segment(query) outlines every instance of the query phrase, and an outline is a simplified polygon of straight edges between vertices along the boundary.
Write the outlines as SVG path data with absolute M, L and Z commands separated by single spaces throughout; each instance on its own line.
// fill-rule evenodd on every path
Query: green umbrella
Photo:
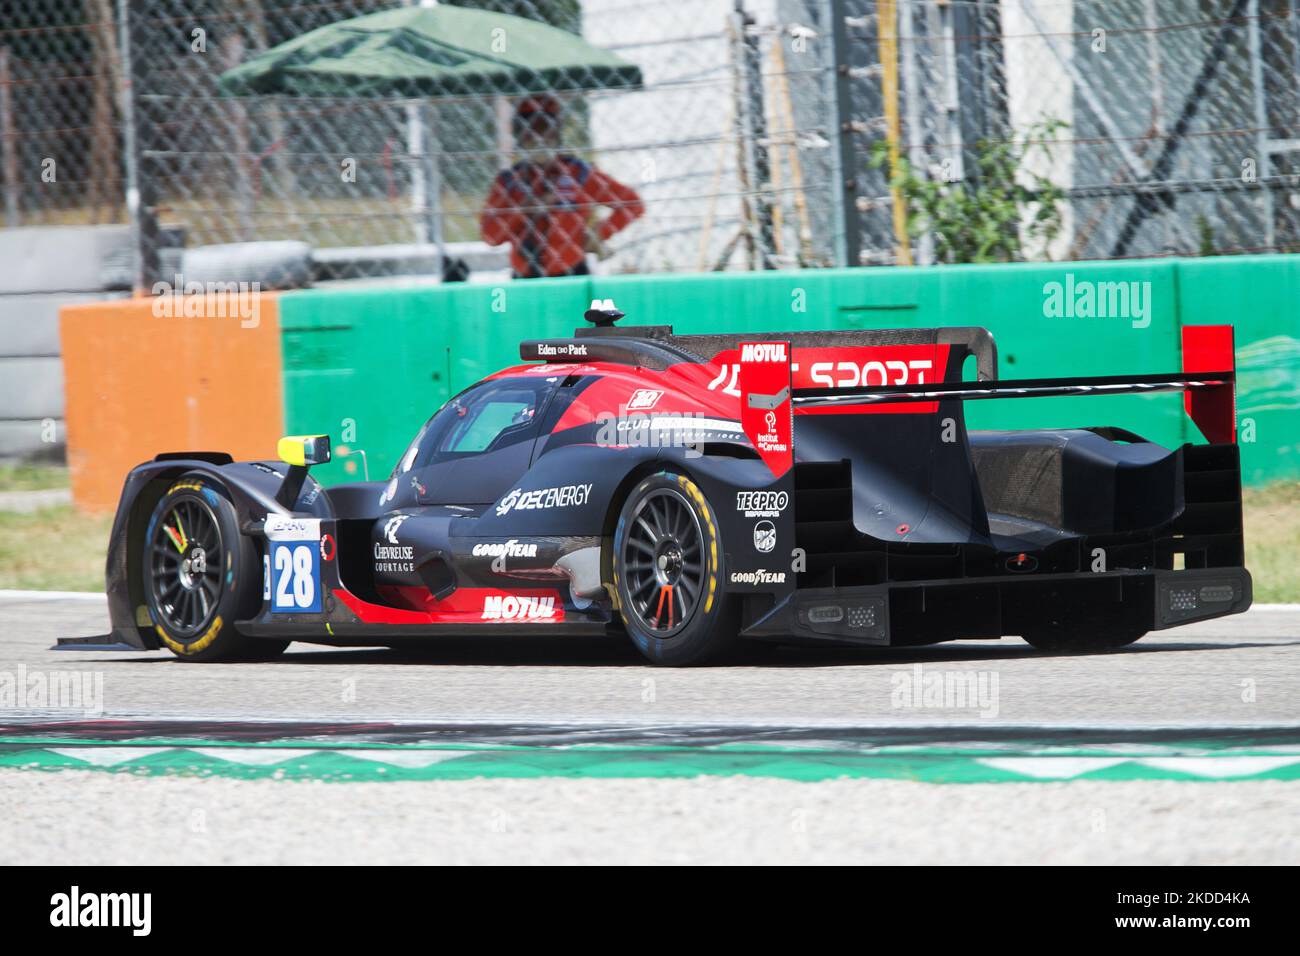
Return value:
M 550 25 L 502 13 L 444 5 L 431 5 L 390 10 L 329 24 L 270 49 L 220 76 L 219 90 L 230 95 L 284 94 L 294 96 L 393 98 L 431 98 L 481 94 L 525 94 L 534 92 L 639 87 L 642 81 L 640 68 L 569 33 Z

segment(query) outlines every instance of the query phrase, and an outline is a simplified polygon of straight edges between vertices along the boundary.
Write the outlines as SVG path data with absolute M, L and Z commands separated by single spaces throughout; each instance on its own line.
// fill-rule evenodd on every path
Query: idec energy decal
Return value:
M 740 344 L 738 386 L 741 395 L 741 422 L 745 433 L 775 477 L 779 478 L 789 471 L 793 462 L 793 447 L 792 392 L 790 358 L 792 349 L 788 342 L 753 342 Z

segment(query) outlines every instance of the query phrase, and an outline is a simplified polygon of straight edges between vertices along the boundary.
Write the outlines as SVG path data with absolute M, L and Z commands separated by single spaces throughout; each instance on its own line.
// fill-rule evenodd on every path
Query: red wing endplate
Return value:
M 792 350 L 788 342 L 741 343 L 738 385 L 741 396 L 741 421 L 743 430 L 775 477 L 779 478 L 789 471 L 793 463 L 793 442 L 792 397 L 790 355 Z

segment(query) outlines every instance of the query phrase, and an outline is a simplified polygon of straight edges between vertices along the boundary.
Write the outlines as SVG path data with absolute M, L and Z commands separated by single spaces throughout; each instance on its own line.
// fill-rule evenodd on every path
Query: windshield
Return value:
M 392 477 L 440 463 L 505 448 L 533 437 L 538 413 L 554 383 L 552 378 L 516 377 L 480 383 L 451 399 L 421 428 L 394 469 Z

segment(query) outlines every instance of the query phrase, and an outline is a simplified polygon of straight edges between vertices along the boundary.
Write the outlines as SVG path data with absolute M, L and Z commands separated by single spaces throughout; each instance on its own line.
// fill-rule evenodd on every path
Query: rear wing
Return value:
M 796 411 L 957 399 L 965 401 L 986 399 L 1119 394 L 1185 391 L 1185 409 L 1207 440 L 1218 445 L 1236 442 L 1235 385 L 1235 364 L 1232 325 L 1187 326 L 1182 329 L 1182 372 L 1164 374 L 951 382 L 916 385 L 870 385 L 847 388 L 821 387 L 794 388 L 793 404 Z

